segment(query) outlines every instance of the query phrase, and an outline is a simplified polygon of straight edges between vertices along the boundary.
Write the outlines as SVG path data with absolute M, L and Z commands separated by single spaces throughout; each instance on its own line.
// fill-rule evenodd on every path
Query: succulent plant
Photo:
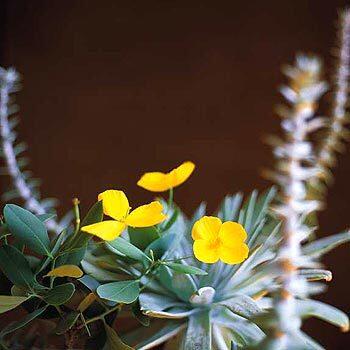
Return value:
M 190 221 L 177 207 L 170 212 L 170 220 L 163 225 L 168 227 L 161 237 L 150 243 L 145 249 L 145 253 L 157 260 L 162 262 L 151 278 L 141 278 L 139 299 L 136 304 L 145 316 L 151 319 L 132 332 L 123 336 L 124 341 L 139 349 L 149 349 L 165 342 L 177 349 L 231 349 L 231 344 L 243 348 L 259 343 L 265 336 L 264 330 L 268 325 L 264 311 L 271 307 L 271 299 L 266 295 L 280 286 L 276 277 L 281 272 L 280 267 L 268 264 L 274 259 L 277 245 L 281 238 L 279 221 L 270 213 L 271 202 L 275 199 L 276 192 L 274 188 L 259 196 L 255 190 L 242 206 L 242 195 L 238 194 L 226 197 L 220 207 L 217 214 L 223 221 L 231 220 L 240 222 L 248 232 L 248 244 L 251 252 L 249 258 L 243 264 L 234 266 L 221 263 L 211 264 L 204 264 L 193 258 L 191 231 L 194 222 L 205 214 L 205 204 L 199 207 Z M 132 229 L 131 234 L 107 243 L 105 247 L 92 247 L 82 264 L 86 273 L 102 283 L 135 278 L 140 275 L 144 261 L 142 256 L 133 255 L 124 247 L 131 242 L 144 249 L 144 241 L 136 242 L 134 238 L 136 233 Z M 303 317 L 316 316 L 344 328 L 348 327 L 347 315 L 323 303 L 310 300 L 304 300 L 299 302 Z M 350 234 L 346 232 L 335 236 L 317 240 L 304 246 L 304 252 L 312 260 L 318 261 L 319 257 L 340 244 L 350 240 Z M 321 269 L 316 262 L 317 268 L 299 270 L 301 274 L 311 281 L 325 280 L 330 282 L 331 272 Z M 206 271 L 207 275 L 189 274 L 193 267 Z M 315 284 L 315 292 L 320 290 L 319 284 Z M 97 294 L 101 295 L 101 289 L 97 288 Z M 144 334 L 152 334 L 142 339 Z

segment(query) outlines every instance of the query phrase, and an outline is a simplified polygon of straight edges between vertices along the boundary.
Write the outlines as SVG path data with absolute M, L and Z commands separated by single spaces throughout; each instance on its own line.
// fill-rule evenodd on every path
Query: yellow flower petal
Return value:
M 169 173 L 169 182 L 170 188 L 173 188 L 180 185 L 186 181 L 190 176 L 194 170 L 195 166 L 193 162 L 188 161 L 183 163 L 178 167 L 173 170 Z
M 116 190 L 108 190 L 98 195 L 98 201 L 103 200 L 103 208 L 104 214 L 109 216 L 117 220 L 123 220 L 127 216 L 129 209 L 129 203 L 127 198 L 124 192 Z
M 169 178 L 168 174 L 166 174 L 159 172 L 148 172 L 150 173 L 145 173 L 137 183 L 137 185 L 147 190 L 155 192 L 161 192 L 169 190 L 171 188 L 169 184 Z
M 208 216 L 204 216 L 195 223 L 192 230 L 192 238 L 195 240 L 200 239 L 213 242 L 214 241 L 218 238 L 218 236 L 222 223 L 220 219 L 216 217 Z
M 194 163 L 188 161 L 182 164 L 168 173 L 156 172 L 149 172 L 144 174 L 138 182 L 137 185 L 150 191 L 157 192 L 163 192 L 180 185 L 187 180 L 194 170 L 195 166 Z
M 154 201 L 149 204 L 141 206 L 132 211 L 127 217 L 125 221 L 127 225 L 134 227 L 147 227 L 155 225 L 165 220 L 167 216 L 162 212 L 163 208 L 162 204 L 158 201 Z
M 104 240 L 109 241 L 113 240 L 119 236 L 124 230 L 126 228 L 126 224 L 122 222 L 118 222 L 113 220 L 108 220 L 106 221 L 105 221 L 90 225 L 82 227 L 82 231 L 89 233 L 98 237 Z
M 249 253 L 249 249 L 247 245 L 243 243 L 240 244 L 235 246 L 236 247 L 232 247 L 221 245 L 219 248 L 219 254 L 220 260 L 227 264 L 238 264 L 242 262 L 247 258 Z
M 193 251 L 196 258 L 200 261 L 201 261 L 205 263 L 214 263 L 218 261 L 219 259 L 219 250 L 216 248 L 209 242 L 205 240 L 199 239 L 194 242 L 193 247 Z
M 46 276 L 63 277 L 67 277 L 78 278 L 82 277 L 83 273 L 83 272 L 78 266 L 74 265 L 62 265 L 50 271 Z
M 220 242 L 224 245 L 230 247 L 235 247 L 241 243 L 243 243 L 247 238 L 247 234 L 243 226 L 238 223 L 230 221 L 226 221 L 228 222 L 223 223 L 220 229 L 219 236 Z

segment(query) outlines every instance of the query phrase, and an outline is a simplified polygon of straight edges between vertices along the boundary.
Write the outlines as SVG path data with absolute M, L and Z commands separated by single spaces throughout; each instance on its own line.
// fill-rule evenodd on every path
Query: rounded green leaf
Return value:
M 11 323 L 3 329 L 1 330 L 0 335 L 2 337 L 15 331 L 26 326 L 26 325 L 39 316 L 46 310 L 47 306 L 46 304 L 45 306 L 32 312 L 32 313 L 27 314 L 25 317 L 18 321 Z
M 9 280 L 14 284 L 18 286 L 29 287 L 33 286 L 36 282 L 32 270 L 31 270 L 28 262 L 23 254 L 16 248 L 9 245 L 5 245 L 0 248 L 0 269 Z
M 2 313 L 6 312 L 15 308 L 21 304 L 28 299 L 28 297 L 14 296 L 6 296 L 0 295 L 0 313 Z
M 113 282 L 97 287 L 97 294 L 102 298 L 111 301 L 119 303 L 129 304 L 135 301 L 138 297 L 140 292 L 139 281 L 132 280 L 128 281 Z
M 30 212 L 16 205 L 9 204 L 4 207 L 4 216 L 7 224 L 11 233 L 20 241 L 27 246 L 33 251 L 39 254 L 51 256 L 50 247 L 50 243 L 48 235 L 47 230 L 43 222 Z
M 126 256 L 130 258 L 141 262 L 145 261 L 150 260 L 148 256 L 146 255 L 138 248 L 124 239 L 120 237 L 119 237 L 114 240 L 109 242 L 107 242 L 107 247 L 111 247 L 112 251 L 116 251 L 125 255 Z
M 207 275 L 207 272 L 199 268 L 192 266 L 185 265 L 178 263 L 169 262 L 165 262 L 165 265 L 177 272 L 186 274 L 203 275 Z
M 44 297 L 44 301 L 48 304 L 56 306 L 61 305 L 67 302 L 73 296 L 75 289 L 75 288 L 74 284 L 70 283 L 66 283 L 66 284 L 59 285 L 50 290 Z

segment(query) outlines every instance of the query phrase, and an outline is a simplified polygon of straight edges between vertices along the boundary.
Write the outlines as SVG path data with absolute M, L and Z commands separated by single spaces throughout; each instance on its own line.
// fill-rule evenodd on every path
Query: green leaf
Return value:
M 120 275 L 114 272 L 112 272 L 103 268 L 92 262 L 85 260 L 84 259 L 81 263 L 83 269 L 86 274 L 90 276 L 96 280 L 100 282 L 105 282 L 116 281 L 120 279 Z
M 64 241 L 66 234 L 66 230 L 63 230 L 56 238 L 52 243 L 52 247 L 51 254 L 55 257 L 61 247 L 63 241 Z M 47 257 L 47 258 L 42 260 L 42 261 L 35 271 L 36 276 L 37 275 L 47 267 L 51 261 L 51 258 Z M 56 266 L 60 266 L 57 264 L 57 260 L 56 262 Z
M 103 217 L 103 208 L 102 201 L 98 201 L 90 208 L 87 214 L 82 221 L 81 226 L 85 226 L 89 225 L 102 221 Z
M 24 318 L 19 321 L 11 323 L 0 332 L 0 336 L 4 336 L 13 332 L 25 326 L 33 320 L 39 316 L 46 310 L 47 306 L 47 305 L 43 307 L 34 311 L 34 312 L 27 314 Z
M 129 304 L 135 301 L 138 297 L 140 292 L 139 281 L 137 280 L 132 280 L 128 281 L 124 281 L 114 282 L 99 286 L 97 289 L 97 294 L 103 299 L 119 303 Z
M 142 341 L 142 342 L 137 344 L 136 348 L 139 349 L 145 348 L 146 349 L 150 349 L 162 344 L 168 340 L 172 338 L 186 327 L 186 325 L 173 321 L 171 321 L 166 324 L 159 330 L 155 330 L 147 339 Z M 130 339 L 134 340 L 135 339 L 137 334 L 133 333 L 130 338 Z
M 0 268 L 9 280 L 15 285 L 27 287 L 32 287 L 36 283 L 33 272 L 30 268 L 29 264 L 24 255 L 17 249 L 12 246 L 6 245 L 0 247 Z
M 159 235 L 156 228 L 152 226 L 153 227 L 138 228 L 128 227 L 128 232 L 130 240 L 131 243 L 135 246 L 144 251 L 152 242 L 159 238 Z
M 133 350 L 133 348 L 129 346 L 122 342 L 122 341 L 114 330 L 114 329 L 109 326 L 105 323 L 104 323 L 107 339 L 107 349 L 110 350 Z
M 183 350 L 190 350 L 199 349 L 208 350 L 212 349 L 211 330 L 211 323 L 209 313 L 210 311 L 208 310 L 192 316 L 190 316 L 184 342 Z
M 250 297 L 246 295 L 241 294 L 243 295 L 237 294 L 239 295 L 234 295 L 233 297 L 226 300 L 220 301 L 219 304 L 224 306 L 234 313 L 246 318 L 250 318 L 259 314 L 263 311 L 262 310 L 258 305 L 255 300 L 254 300 Z
M 84 257 L 86 252 L 86 248 L 84 247 L 80 247 L 82 248 L 77 248 L 70 251 L 67 251 L 61 254 L 60 255 L 56 260 L 56 266 L 69 265 L 79 265 L 82 260 Z
M 90 209 L 84 219 L 82 220 L 81 227 L 89 225 L 100 222 L 103 220 L 103 210 L 102 201 L 99 201 L 94 204 Z M 73 248 L 77 248 L 86 246 L 92 236 L 88 234 L 85 232 L 79 231 L 77 235 L 73 241 L 71 247 Z
M 168 262 L 164 262 L 164 264 L 173 270 L 177 272 L 186 274 L 203 275 L 207 275 L 207 272 L 199 268 L 191 266 L 185 265 L 178 263 Z
M 62 251 L 65 251 L 66 254 L 73 250 L 79 250 L 80 248 L 84 255 L 86 247 L 92 236 L 80 230 L 75 236 L 73 235 L 68 238 L 62 247 Z M 80 226 L 81 227 L 96 223 L 101 222 L 103 218 L 103 210 L 102 201 L 99 201 L 92 206 L 83 220 Z M 82 258 L 76 263 L 79 264 Z M 78 258 L 78 254 L 76 257 Z
M 344 331 L 349 331 L 349 319 L 347 315 L 343 312 L 336 308 L 330 305 L 318 301 L 307 299 L 309 300 L 296 300 L 297 306 L 297 312 L 300 316 L 304 318 L 311 317 L 316 317 L 339 327 Z
M 63 304 L 67 302 L 73 295 L 75 291 L 75 288 L 74 284 L 70 283 L 60 285 L 56 286 L 47 293 L 44 297 L 44 301 L 47 303 L 51 305 L 58 306 Z
M 2 313 L 6 312 L 15 308 L 21 304 L 25 301 L 28 300 L 28 297 L 14 296 L 6 296 L 0 295 L 0 313 Z
M 304 245 L 302 249 L 303 250 L 303 254 L 314 257 L 319 257 L 327 253 L 338 246 L 342 244 L 350 241 L 350 232 L 348 231 L 346 232 L 334 235 L 319 239 L 310 243 Z
M 79 317 L 80 313 L 76 311 L 73 311 L 69 313 L 63 318 L 61 319 L 60 320 L 54 332 L 56 333 L 54 334 L 60 335 L 65 334 L 68 330 L 72 328 L 77 321 Z
M 165 225 L 162 227 L 162 231 L 166 231 L 170 229 L 176 221 L 179 215 L 179 209 L 180 208 L 176 207 L 175 208 L 169 219 L 165 221 Z
M 212 322 L 231 331 L 231 335 L 234 337 L 234 341 L 245 350 L 248 346 L 248 345 L 257 343 L 262 341 L 265 336 L 264 332 L 258 327 L 256 323 L 250 321 L 245 318 L 238 315 L 234 313 L 227 308 L 223 308 L 220 312 L 216 312 L 212 317 Z
M 167 250 L 169 249 L 173 242 L 175 242 L 177 237 L 175 233 L 168 233 L 163 236 L 159 238 L 154 241 L 146 248 L 145 253 L 149 254 L 152 249 L 153 253 L 153 254 L 156 260 L 161 259 Z
M 174 272 L 171 286 L 169 286 L 174 293 L 182 300 L 186 302 L 188 302 L 190 298 L 197 290 L 196 284 L 194 282 L 191 276 L 181 273 L 175 273 Z
M 138 248 L 124 239 L 120 237 L 119 237 L 113 241 L 107 242 L 106 243 L 108 247 L 109 245 L 112 249 L 112 251 L 116 250 L 118 252 L 130 258 L 141 262 L 146 261 L 151 259 Z
M 27 246 L 33 251 L 39 254 L 43 255 L 52 256 L 50 250 L 50 243 L 46 227 L 35 215 L 24 209 L 16 205 L 9 204 L 4 207 L 4 216 L 7 224 L 12 234 L 23 243 Z

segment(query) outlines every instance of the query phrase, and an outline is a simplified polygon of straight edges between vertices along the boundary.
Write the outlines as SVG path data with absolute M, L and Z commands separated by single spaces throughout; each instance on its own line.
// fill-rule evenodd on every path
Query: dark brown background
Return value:
M 44 180 L 42 188 L 45 195 L 59 197 L 63 208 L 69 208 L 71 197 L 79 196 L 84 209 L 94 201 L 98 192 L 111 187 L 126 190 L 133 206 L 150 200 L 153 196 L 135 185 L 139 175 L 148 170 L 168 170 L 188 158 L 197 164 L 197 169 L 191 180 L 176 191 L 176 199 L 189 214 L 201 200 L 207 200 L 212 211 L 226 193 L 241 190 L 247 192 L 255 188 L 263 189 L 270 184 L 259 176 L 261 168 L 271 165 L 271 151 L 261 143 L 262 136 L 277 131 L 279 120 L 273 113 L 273 106 L 281 100 L 275 88 L 283 81 L 279 68 L 284 63 L 292 61 L 295 53 L 300 50 L 315 52 L 325 58 L 327 78 L 331 74 L 332 58 L 329 53 L 334 44 L 337 9 L 346 5 L 346 1 L 179 1 L 34 1 L 1 0 L 1 65 L 14 65 L 23 76 L 24 89 L 18 96 L 21 112 L 20 138 L 30 144 L 31 169 Z M 329 195 L 328 208 L 321 216 L 321 235 L 336 233 L 349 225 L 349 183 L 350 157 L 350 153 L 341 157 L 335 173 L 336 181 Z M 321 297 L 349 313 L 349 249 L 348 245 L 327 256 L 326 263 L 335 272 L 327 294 Z M 350 349 L 350 336 L 319 321 L 309 321 L 307 328 L 329 349 Z

